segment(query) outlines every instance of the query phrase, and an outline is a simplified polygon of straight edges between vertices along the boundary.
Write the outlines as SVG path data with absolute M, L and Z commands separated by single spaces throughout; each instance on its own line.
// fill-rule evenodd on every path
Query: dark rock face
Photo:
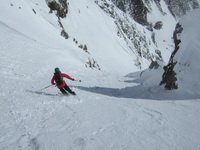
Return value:
M 147 16 L 148 12 L 151 12 L 151 8 L 152 10 L 150 3 L 152 1 L 148 0 L 112 0 L 115 5 L 121 10 L 124 12 L 128 12 L 134 20 L 143 25 L 149 25 L 148 21 L 147 20 Z M 174 17 L 180 17 L 184 15 L 189 11 L 200 7 L 198 0 L 164 0 L 165 2 L 168 6 L 168 8 Z M 160 3 L 161 0 L 151 0 L 154 1 L 160 11 L 163 15 L 165 14 L 162 9 Z
M 174 37 L 175 49 L 172 54 L 170 58 L 170 60 L 168 64 L 168 65 L 163 68 L 164 70 L 164 72 L 162 78 L 162 82 L 161 80 L 160 85 L 165 84 L 165 88 L 169 90 L 174 89 L 178 89 L 178 86 L 176 82 L 177 80 L 176 75 L 176 71 L 175 73 L 174 68 L 177 63 L 178 62 L 174 61 L 174 57 L 177 52 L 179 49 L 179 45 L 181 42 L 181 41 L 178 37 L 178 36 L 183 30 L 182 26 L 179 24 L 177 24 L 174 34 Z
M 147 14 L 148 10 L 146 6 L 144 4 L 142 0 L 136 0 L 138 1 L 132 0 L 130 1 L 131 3 L 129 10 L 130 8 L 130 15 L 134 17 L 132 18 L 139 23 L 143 25 L 148 25 L 147 18 Z
M 198 1 L 196 0 L 165 0 L 166 4 L 167 4 L 170 11 L 175 17 L 180 17 L 184 15 L 189 11 L 193 9 L 196 9 L 200 7 L 200 5 Z
M 69 37 L 69 36 L 64 27 L 62 24 L 61 18 L 65 18 L 68 12 L 68 5 L 67 0 L 50 0 L 52 1 L 46 0 L 47 4 L 50 9 L 50 13 L 53 13 L 51 12 L 56 11 L 56 15 L 58 19 L 58 23 L 61 28 L 62 29 L 60 34 L 66 39 L 70 38 Z
M 59 3 L 58 3 L 55 1 L 48 2 L 48 6 L 50 9 L 50 13 L 52 13 L 52 11 L 57 11 L 57 16 L 63 18 L 65 18 L 68 12 L 68 7 L 67 0 L 59 0 Z
M 114 4 L 120 9 L 125 12 L 127 12 L 132 16 L 134 20 L 143 25 L 148 25 L 147 18 L 147 14 L 148 10 L 146 6 L 144 4 L 143 0 L 113 0 Z
M 158 30 L 162 28 L 163 24 L 161 21 L 159 21 L 154 25 L 154 29 L 157 29 Z
M 149 67 L 149 69 L 158 69 L 160 65 L 159 65 L 157 61 L 152 61 Z

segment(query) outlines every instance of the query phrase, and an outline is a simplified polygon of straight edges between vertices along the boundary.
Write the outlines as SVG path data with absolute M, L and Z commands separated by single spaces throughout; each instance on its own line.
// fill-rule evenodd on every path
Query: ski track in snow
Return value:
M 132 149 L 136 144 L 139 149 L 148 149 L 148 145 L 157 143 L 158 146 L 153 146 L 154 149 L 171 147 L 173 149 L 179 149 L 176 144 L 182 141 L 188 141 L 187 145 L 193 144 L 192 139 L 188 139 L 184 133 L 177 135 L 173 135 L 173 132 L 177 133 L 176 124 L 175 126 L 167 121 L 169 115 L 167 115 L 168 111 L 163 111 L 162 109 L 163 105 L 174 108 L 176 111 L 170 114 L 174 114 L 179 108 L 190 109 L 184 102 L 178 102 L 171 100 L 162 102 L 151 100 L 150 103 L 146 100 L 138 100 L 113 97 L 82 90 L 75 86 L 74 90 L 78 92 L 78 96 L 50 96 L 42 94 L 35 94 L 21 90 L 22 95 L 18 95 L 16 91 L 18 88 L 7 90 L 9 97 L 5 92 L 1 92 L 8 96 L 3 100 L 2 104 L 4 104 L 7 111 L 1 107 L 4 115 L 2 116 L 4 124 L 1 124 L 1 133 L 2 135 L 0 141 L 2 149 L 31 149 L 35 150 L 46 149 L 124 149 Z M 160 109 L 150 105 L 151 102 L 161 105 Z M 58 89 L 51 88 L 45 91 L 54 91 Z M 125 87 L 132 83 L 123 82 Z M 121 87 L 122 82 L 119 82 L 119 85 L 115 85 L 115 87 Z M 109 86 L 109 82 L 104 82 L 105 86 Z M 56 144 L 60 142 L 61 148 Z M 103 80 L 106 80 L 106 76 Z M 2 128 L 4 132 L 2 134 Z M 91 85 L 93 84 L 91 80 Z
M 15 149 L 30 149 L 34 150 L 47 149 L 73 149 L 78 150 L 99 149 L 133 149 L 136 144 L 138 149 L 149 149 L 149 145 L 153 144 L 152 149 L 169 148 L 176 149 L 180 148 L 183 141 L 187 145 L 193 145 L 194 141 L 180 131 L 186 128 L 177 129 L 176 125 L 167 121 L 173 122 L 173 119 L 168 121 L 168 117 L 176 113 L 183 114 L 179 110 L 191 109 L 188 105 L 181 101 L 169 100 L 162 101 L 125 98 L 116 98 L 118 93 L 114 92 L 109 96 L 98 88 L 101 92 L 95 92 L 82 89 L 78 87 L 86 87 L 85 83 L 79 83 L 80 85 L 75 84 L 70 86 L 79 94 L 76 96 L 63 96 L 57 93 L 59 91 L 54 87 L 47 89 L 40 93 L 33 93 L 22 88 L 21 82 L 14 82 L 20 79 L 10 77 L 10 83 L 15 83 L 15 88 L 10 88 L 2 89 L 1 97 L 3 97 L 1 109 L 3 115 L 2 118 L 0 144 L 2 149 L 10 150 Z M 114 87 L 117 89 L 123 87 L 125 88 L 138 85 L 132 82 L 122 82 L 127 80 L 127 77 L 118 78 L 107 76 L 97 76 L 86 84 L 89 86 L 97 85 L 100 87 L 110 87 L 110 83 L 115 83 Z M 172 108 L 175 110 L 170 113 L 166 110 L 162 110 L 164 104 L 168 108 Z M 146 96 L 152 92 L 148 90 L 137 94 L 141 94 L 144 92 Z M 199 132 L 197 127 L 192 132 Z M 42 69 L 37 75 L 43 73 Z M 96 82 L 95 80 L 99 81 L 100 80 L 104 82 Z M 178 135 L 175 133 L 181 133 Z

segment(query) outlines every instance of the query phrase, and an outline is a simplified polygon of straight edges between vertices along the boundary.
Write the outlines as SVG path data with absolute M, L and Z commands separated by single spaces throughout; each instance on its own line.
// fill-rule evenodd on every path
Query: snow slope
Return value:
M 164 58 L 165 62 L 168 62 L 171 51 L 172 48 L 173 50 L 173 36 L 172 34 L 174 30 L 176 24 L 176 20 L 175 19 L 170 12 L 167 5 L 166 5 L 165 1 L 161 0 L 160 2 L 162 11 L 162 14 L 161 12 L 154 1 L 150 2 L 151 4 L 151 12 L 150 12 L 147 14 L 148 22 L 152 24 L 154 26 L 157 22 L 161 21 L 163 25 L 162 24 L 162 28 L 158 30 L 154 29 L 155 36 L 155 40 L 158 47 L 158 49 L 160 49 L 163 55 L 163 60 Z
M 72 40 L 66 40 L 59 35 L 60 28 L 56 24 L 56 18 L 52 15 L 48 14 L 48 9 L 45 2 L 38 0 L 31 1 L 15 0 L 5 0 L 1 2 L 0 11 L 0 96 L 1 103 L 0 108 L 0 150 L 60 150 L 100 150 L 104 149 L 108 150 L 137 149 L 152 150 L 163 149 L 167 150 L 171 149 L 176 150 L 200 149 L 200 144 L 199 140 L 200 132 L 200 120 L 198 117 L 200 113 L 199 104 L 199 95 L 194 95 L 180 96 L 181 91 L 167 91 L 160 89 L 153 85 L 160 81 L 156 80 L 141 83 L 145 79 L 137 80 L 139 73 L 133 73 L 127 76 L 123 75 L 137 70 L 122 67 L 124 65 L 117 66 L 118 63 L 126 58 L 126 54 L 119 51 L 120 55 L 113 53 L 116 49 L 111 46 L 108 54 L 115 58 L 116 62 L 100 61 L 104 55 L 100 52 L 94 57 L 102 63 L 102 66 L 107 65 L 104 70 L 90 69 L 85 67 L 84 64 L 89 55 L 77 47 Z M 58 88 L 52 87 L 38 92 L 34 92 L 50 84 L 50 81 L 55 67 L 60 67 L 61 71 L 65 72 L 76 79 L 82 79 L 81 83 L 73 81 L 66 81 L 77 94 L 77 96 L 69 96 L 65 97 L 59 94 Z M 113 38 L 110 28 L 106 28 L 99 31 L 95 29 L 92 24 L 91 29 L 95 35 L 95 31 L 104 38 L 104 34 Z M 80 1 L 80 7 L 84 4 L 92 8 L 96 7 L 91 0 Z M 108 26 L 113 26 L 107 16 L 104 21 L 108 21 Z M 129 56 L 127 56 L 127 60 L 125 64 L 129 63 Z M 115 63 L 117 67 L 109 71 L 114 65 Z M 75 27 L 77 22 L 71 20 Z M 97 18 L 104 16 L 103 12 Z M 98 9 L 93 10 L 95 15 Z M 36 11 L 35 15 L 32 9 Z M 71 16 L 79 14 L 71 14 Z M 66 28 L 73 28 L 68 26 Z M 87 28 L 85 30 L 91 31 Z
M 111 17 L 107 14 L 97 5 L 92 1 L 82 1 L 80 4 L 80 0 L 73 0 L 69 2 L 69 12 L 67 18 L 62 21 L 63 25 L 66 27 L 66 31 L 71 35 L 71 38 L 74 38 L 80 43 L 86 44 L 88 47 L 88 52 L 92 55 L 99 65 L 102 70 L 108 72 L 112 72 L 118 74 L 127 72 L 127 73 L 131 70 L 136 70 L 135 61 L 136 57 L 129 49 L 124 40 L 117 35 L 117 29 L 116 25 Z

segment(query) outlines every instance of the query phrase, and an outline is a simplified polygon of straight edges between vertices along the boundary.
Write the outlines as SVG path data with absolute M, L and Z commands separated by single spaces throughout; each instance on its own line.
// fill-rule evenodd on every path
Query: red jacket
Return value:
M 60 73 L 62 77 L 66 77 L 66 78 L 71 80 L 74 81 L 74 79 L 68 75 L 63 73 Z M 66 86 L 67 85 L 65 81 L 63 79 L 64 83 L 60 85 L 57 85 L 58 88 L 62 88 Z M 57 84 L 53 81 L 55 81 L 55 75 L 54 75 L 51 80 L 51 82 L 53 85 Z

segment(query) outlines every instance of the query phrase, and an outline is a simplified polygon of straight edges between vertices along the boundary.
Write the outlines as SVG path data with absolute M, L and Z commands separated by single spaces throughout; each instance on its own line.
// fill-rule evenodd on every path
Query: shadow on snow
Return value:
M 183 100 L 200 99 L 200 94 L 195 94 L 187 92 L 182 92 L 179 90 L 166 90 L 162 87 L 161 86 L 153 87 L 147 87 L 143 85 L 139 85 L 137 86 L 128 87 L 122 88 L 116 88 L 100 87 L 96 86 L 94 87 L 90 87 L 76 86 L 78 89 L 86 91 L 104 95 L 118 98 L 122 98 L 139 99 L 158 100 Z

